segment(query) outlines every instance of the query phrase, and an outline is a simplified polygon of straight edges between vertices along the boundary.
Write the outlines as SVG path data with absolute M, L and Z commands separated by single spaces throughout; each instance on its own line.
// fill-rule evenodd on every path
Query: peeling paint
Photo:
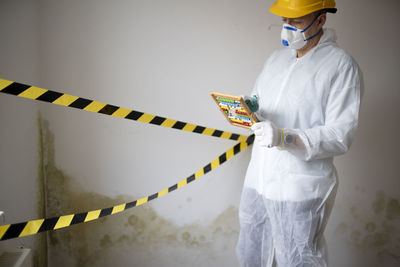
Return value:
M 377 191 L 371 206 L 372 216 L 366 216 L 359 212 L 358 208 L 354 206 L 349 209 L 351 222 L 347 223 L 343 222 L 337 225 L 335 232 L 336 234 L 340 234 L 347 237 L 347 241 L 356 248 L 369 251 L 369 252 L 374 253 L 378 262 L 382 264 L 391 260 L 400 263 L 400 209 L 399 200 L 388 195 L 382 191 Z
M 49 265 L 54 266 L 148 266 L 236 266 L 237 264 L 234 250 L 239 231 L 239 226 L 236 207 L 229 207 L 207 226 L 195 223 L 179 227 L 168 220 L 159 216 L 152 207 L 151 202 L 116 215 L 108 216 L 92 222 L 76 225 L 65 229 L 49 232 Z M 43 122 L 43 139 L 44 169 L 46 180 L 46 193 L 47 213 L 48 217 L 99 209 L 134 200 L 135 196 L 120 195 L 112 197 L 82 190 L 76 180 L 56 165 L 54 146 L 54 134 L 50 131 L 48 123 Z M 192 202 L 189 197 L 186 202 Z

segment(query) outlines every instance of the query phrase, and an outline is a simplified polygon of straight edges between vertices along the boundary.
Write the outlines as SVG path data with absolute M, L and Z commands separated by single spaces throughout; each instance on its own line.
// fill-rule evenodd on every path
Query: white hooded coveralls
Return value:
M 277 51 L 270 56 L 257 80 L 253 93 L 259 97 L 259 117 L 272 121 L 279 128 L 283 128 L 285 133 L 295 134 L 304 143 L 304 147 L 290 147 L 282 149 L 278 147 L 268 148 L 254 143 L 251 159 L 247 171 L 239 211 L 241 229 L 237 249 L 238 260 L 242 266 L 271 266 L 275 261 L 278 267 L 317 266 L 327 266 L 322 235 L 335 197 L 336 187 L 336 173 L 332 157 L 345 153 L 349 148 L 357 127 L 360 101 L 360 84 L 358 67 L 354 60 L 336 44 L 335 31 L 325 28 L 318 45 L 301 58 L 296 58 L 296 51 L 286 48 Z

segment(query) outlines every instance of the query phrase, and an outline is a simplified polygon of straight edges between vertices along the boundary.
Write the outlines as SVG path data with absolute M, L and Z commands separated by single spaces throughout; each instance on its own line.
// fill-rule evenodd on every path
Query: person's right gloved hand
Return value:
M 252 113 L 253 111 L 253 113 L 258 111 L 259 107 L 258 101 L 258 97 L 255 95 L 251 96 L 253 97 L 245 96 L 243 96 L 243 98 L 245 102 L 249 108 Z

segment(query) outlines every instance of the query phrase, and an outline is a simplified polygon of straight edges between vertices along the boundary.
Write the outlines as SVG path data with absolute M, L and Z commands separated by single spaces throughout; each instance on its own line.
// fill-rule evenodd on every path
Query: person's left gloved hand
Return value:
M 258 111 L 259 110 L 258 97 L 257 95 L 253 95 L 252 97 L 246 96 L 242 96 L 247 106 L 249 107 L 250 111 L 254 113 Z
M 259 143 L 262 146 L 266 146 L 270 148 L 274 146 L 281 146 L 282 142 L 282 130 L 278 128 L 270 121 L 266 120 L 266 121 L 256 123 L 252 125 L 251 130 L 253 130 L 255 135 L 255 141 Z

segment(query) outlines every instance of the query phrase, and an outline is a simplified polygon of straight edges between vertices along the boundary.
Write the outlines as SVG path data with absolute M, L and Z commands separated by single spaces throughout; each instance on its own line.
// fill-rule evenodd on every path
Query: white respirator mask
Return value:
M 316 20 L 319 17 L 315 17 L 315 19 L 311 22 L 312 23 L 303 30 L 297 28 L 288 24 L 283 24 L 283 29 L 282 27 L 281 35 L 282 43 L 283 45 L 293 49 L 298 50 L 304 47 L 308 40 L 309 40 L 317 36 L 322 30 L 322 28 L 315 34 L 312 36 L 308 38 L 306 38 L 305 33 L 312 25 Z

